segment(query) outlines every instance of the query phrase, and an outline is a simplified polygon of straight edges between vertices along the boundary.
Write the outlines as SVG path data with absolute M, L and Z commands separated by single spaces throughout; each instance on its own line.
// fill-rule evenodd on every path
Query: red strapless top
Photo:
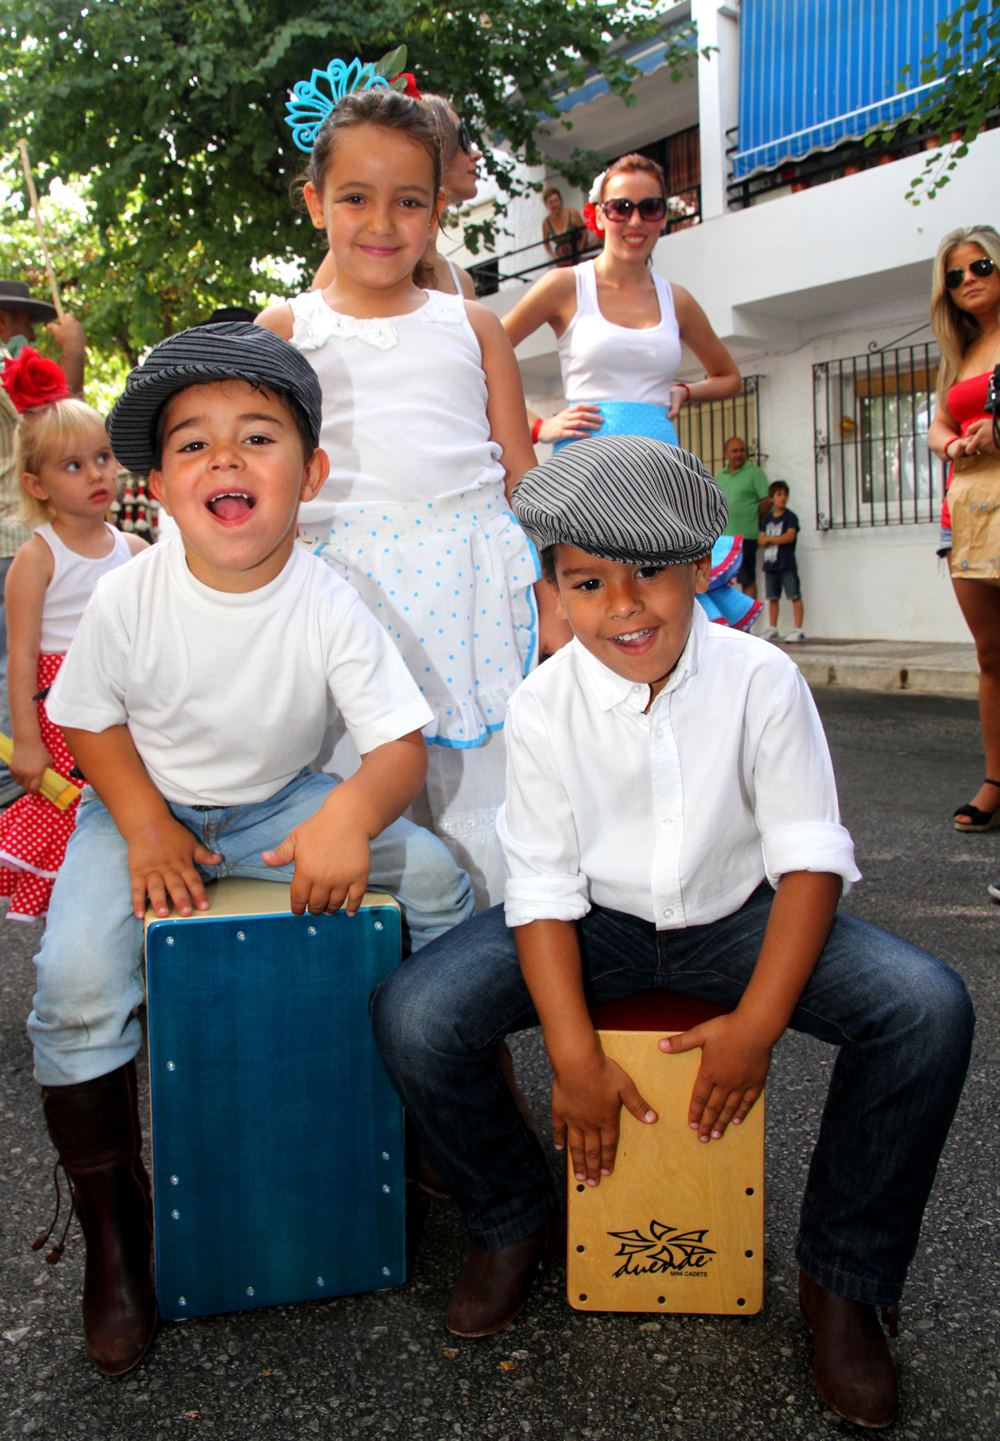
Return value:
M 991 370 L 953 385 L 947 393 L 947 407 L 954 419 L 959 422 L 961 435 L 965 434 L 973 423 L 986 415 L 985 407 L 990 379 L 993 373 Z M 951 525 L 949 509 L 945 498 L 942 509 L 942 525 L 949 530 Z M 950 483 L 952 473 L 950 468 L 945 487 Z
M 960 425 L 962 435 L 966 433 L 971 424 L 984 417 L 989 383 L 993 370 L 955 384 L 949 390 L 947 396 L 947 406 L 951 414 Z

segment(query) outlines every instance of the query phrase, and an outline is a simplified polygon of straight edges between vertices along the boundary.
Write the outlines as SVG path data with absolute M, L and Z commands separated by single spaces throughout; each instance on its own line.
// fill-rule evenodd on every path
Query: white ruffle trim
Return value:
M 528 670 L 536 649 L 536 611 L 531 587 L 541 576 L 536 552 L 508 508 L 502 484 L 440 497 L 432 502 L 339 504 L 329 527 L 300 526 L 300 540 L 354 586 L 400 650 L 435 719 L 423 731 L 429 743 L 461 749 L 477 747 L 503 725 L 508 701 Z
M 400 342 L 394 318 L 356 318 L 335 311 L 326 303 L 320 291 L 311 291 L 293 298 L 290 302 L 294 318 L 292 343 L 299 352 L 316 351 L 332 339 L 345 340 L 357 339 L 382 351 L 394 348 Z M 425 323 L 461 324 L 466 318 L 463 297 L 447 295 L 429 290 L 427 302 L 418 310 L 412 313 L 412 318 Z

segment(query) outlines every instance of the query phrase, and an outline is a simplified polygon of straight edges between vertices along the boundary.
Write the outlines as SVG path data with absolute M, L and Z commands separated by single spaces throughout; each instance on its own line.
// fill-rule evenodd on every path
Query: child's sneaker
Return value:
M 805 641 L 806 637 L 803 629 L 797 626 L 785 636 L 785 643 L 800 643 Z
M 761 638 L 770 641 L 774 641 L 778 639 L 779 632 L 776 626 L 768 625 L 761 633 Z

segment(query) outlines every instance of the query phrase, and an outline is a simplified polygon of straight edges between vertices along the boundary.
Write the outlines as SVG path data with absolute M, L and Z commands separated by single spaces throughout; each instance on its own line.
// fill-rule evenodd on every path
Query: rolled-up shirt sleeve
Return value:
M 497 831 L 510 874 L 505 887 L 505 919 L 510 928 L 543 919 L 576 921 L 589 911 L 588 883 L 580 868 L 580 852 L 573 810 L 559 773 L 542 710 L 535 697 L 524 691 L 516 693 L 509 706 L 504 729 L 507 751 L 506 801 L 497 815 Z
M 840 820 L 834 772 L 824 731 L 814 701 L 800 672 L 796 669 L 774 700 L 760 737 L 753 763 L 754 812 L 761 837 L 764 863 L 768 880 L 775 886 L 785 872 L 806 870 L 841 875 L 845 895 L 861 875 L 856 865 L 852 838 Z

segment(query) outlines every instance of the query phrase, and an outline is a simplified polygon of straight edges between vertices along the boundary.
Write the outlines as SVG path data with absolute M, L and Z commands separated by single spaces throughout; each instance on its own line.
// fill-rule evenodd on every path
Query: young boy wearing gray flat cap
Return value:
M 38 987 L 28 1024 L 49 1132 L 73 1185 L 86 1243 L 84 1327 L 91 1359 L 104 1374 L 123 1374 L 139 1361 L 153 1338 L 157 1310 L 149 1272 L 148 1181 L 142 1163 L 134 1062 L 142 1031 L 134 1013 L 145 997 L 140 966 L 146 896 L 159 916 L 207 908 L 205 882 L 224 874 L 290 881 L 293 912 L 357 911 L 368 881 L 399 898 L 415 950 L 472 912 L 471 885 L 440 840 L 400 817 L 424 782 L 429 709 L 389 638 L 353 589 L 295 542 L 298 502 L 315 497 L 328 471 L 327 456 L 318 446 L 321 400 L 316 374 L 300 354 L 278 336 L 248 323 L 224 323 L 182 332 L 161 343 L 131 376 L 107 423 L 113 450 L 130 471 L 149 474 L 151 490 L 176 520 L 181 536 L 161 542 L 99 583 L 46 703 L 89 782 L 52 896 L 37 963 Z M 342 784 L 309 769 L 336 708 L 363 758 L 359 771 Z
M 595 1186 L 614 1169 L 621 1106 L 649 1126 L 658 1119 L 626 1073 L 602 1052 L 587 1005 L 662 986 L 732 1009 L 659 1045 L 665 1055 L 701 1048 L 688 1120 L 700 1143 L 722 1143 L 728 1124 L 740 1124 L 762 1092 L 774 1045 L 789 1025 L 840 1048 L 802 1208 L 798 1247 L 802 1313 L 815 1338 L 815 1383 L 830 1406 L 861 1425 L 888 1426 L 896 1412 L 896 1375 L 876 1310 L 898 1302 L 935 1170 L 963 1083 L 973 1028 L 972 1007 L 960 976 L 932 956 L 836 908 L 841 894 L 859 878 L 851 837 L 841 824 L 830 756 L 811 694 L 795 664 L 772 645 L 709 621 L 694 596 L 709 583 L 711 545 L 726 524 L 726 502 L 697 459 L 653 439 L 613 436 L 581 441 L 523 477 L 512 493 L 513 511 L 536 545 L 575 639 L 526 679 L 509 704 L 507 798 L 497 822 L 510 874 L 503 905 L 480 914 L 407 961 L 376 993 L 372 1017 L 381 1054 L 429 1152 L 462 1212 L 473 1250 L 452 1297 L 447 1324 L 460 1336 L 490 1335 L 519 1314 L 537 1269 L 560 1245 L 559 1211 L 541 1145 L 524 1124 L 498 1069 L 493 1047 L 505 1035 L 540 1023 L 553 1068 L 552 1117 L 556 1148 L 568 1147 L 576 1181 Z

